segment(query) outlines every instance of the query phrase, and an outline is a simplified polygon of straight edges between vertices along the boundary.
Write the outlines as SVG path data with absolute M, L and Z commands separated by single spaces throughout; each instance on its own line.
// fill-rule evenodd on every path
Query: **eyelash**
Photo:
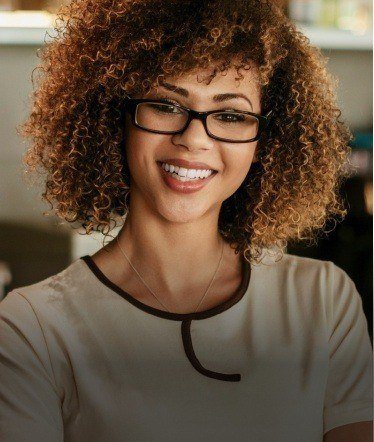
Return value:
M 181 104 L 176 101 L 171 99 L 165 95 L 161 95 L 159 98 L 159 99 L 163 99 L 163 100 L 168 102 L 168 103 L 181 106 Z

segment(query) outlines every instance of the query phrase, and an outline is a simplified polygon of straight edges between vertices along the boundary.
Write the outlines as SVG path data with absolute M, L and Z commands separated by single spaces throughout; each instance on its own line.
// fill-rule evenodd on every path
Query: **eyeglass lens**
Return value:
M 176 107 L 171 104 L 166 104 L 154 102 L 144 102 L 137 105 L 135 117 L 137 124 L 146 129 L 165 132 L 174 132 L 182 129 L 185 125 L 188 119 L 188 112 L 182 109 Z M 259 123 L 258 119 L 254 116 L 234 111 L 223 111 L 209 114 L 206 121 L 208 130 L 213 136 L 238 141 L 254 138 L 257 134 Z

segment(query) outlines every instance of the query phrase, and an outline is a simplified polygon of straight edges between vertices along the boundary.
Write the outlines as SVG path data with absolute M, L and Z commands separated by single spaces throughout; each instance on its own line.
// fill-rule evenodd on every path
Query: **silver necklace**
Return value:
M 123 255 L 127 260 L 134 271 L 142 282 L 159 303 L 169 312 L 170 312 L 166 306 L 160 301 L 156 295 L 148 285 L 139 273 L 135 268 L 126 254 L 122 248 L 120 244 L 117 235 L 116 239 L 120 250 Z M 223 255 L 224 244 L 224 240 L 222 238 L 222 246 L 220 259 L 217 267 L 208 287 L 200 301 L 194 313 L 196 313 L 196 312 L 207 294 L 211 286 L 212 285 L 221 263 Z

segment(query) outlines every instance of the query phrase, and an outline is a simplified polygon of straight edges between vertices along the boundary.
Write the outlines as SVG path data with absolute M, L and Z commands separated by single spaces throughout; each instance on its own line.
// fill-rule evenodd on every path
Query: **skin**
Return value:
M 326 433 L 323 440 L 325 442 L 373 442 L 373 421 L 365 421 L 346 425 L 339 427 L 333 429 Z
M 254 158 L 257 142 L 233 144 L 212 139 L 206 133 L 201 121 L 193 120 L 183 133 L 174 135 L 149 133 L 134 126 L 126 115 L 126 152 L 131 178 L 131 198 L 129 214 L 118 237 L 121 245 L 135 267 L 170 312 L 187 313 L 195 310 L 217 267 L 221 252 L 221 239 L 217 227 L 221 204 L 236 191 L 246 177 Z M 235 81 L 236 71 L 233 67 L 226 75 L 219 73 L 208 85 L 201 81 L 207 73 L 199 69 L 178 79 L 164 78 L 167 83 L 187 89 L 190 96 L 185 97 L 162 86 L 151 91 L 145 97 L 156 98 L 166 94 L 168 98 L 197 111 L 233 108 L 261 113 L 260 91 L 256 69 L 243 72 L 244 78 L 240 81 Z M 163 183 L 156 159 L 179 158 L 206 163 L 219 172 L 212 181 L 202 189 L 192 194 L 181 194 L 170 189 Z M 143 302 L 156 308 L 165 310 L 138 279 L 117 246 L 116 241 L 112 242 L 93 256 L 94 261 L 111 280 Z M 226 242 L 222 262 L 211 289 L 198 311 L 205 310 L 221 303 L 231 296 L 241 283 L 241 259 Z M 241 93 L 247 96 L 252 105 L 241 97 L 219 103 L 212 100 L 213 95 L 224 93 Z

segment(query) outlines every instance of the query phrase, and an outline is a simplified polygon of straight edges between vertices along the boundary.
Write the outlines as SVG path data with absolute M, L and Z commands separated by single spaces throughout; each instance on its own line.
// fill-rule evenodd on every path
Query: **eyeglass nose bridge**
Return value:
M 186 112 L 188 112 L 188 118 L 183 128 L 177 132 L 175 133 L 179 134 L 184 132 L 189 126 L 192 120 L 196 119 L 201 121 L 203 124 L 206 133 L 209 137 L 213 136 L 209 133 L 207 126 L 206 120 L 209 113 L 210 112 L 196 111 L 192 109 L 190 109 Z

